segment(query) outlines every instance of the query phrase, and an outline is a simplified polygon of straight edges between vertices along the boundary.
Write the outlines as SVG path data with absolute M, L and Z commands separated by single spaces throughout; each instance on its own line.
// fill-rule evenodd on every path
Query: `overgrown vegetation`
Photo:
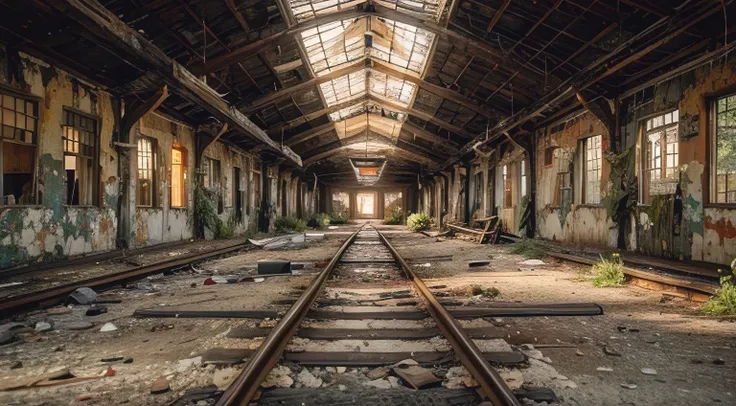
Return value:
M 546 255 L 547 249 L 542 242 L 532 239 L 527 239 L 525 238 L 518 242 L 513 245 L 509 252 L 512 254 L 521 255 L 528 259 L 541 259 Z
M 728 315 L 736 315 L 736 258 L 731 264 L 731 272 L 718 271 L 722 274 L 726 274 L 720 277 L 720 286 L 712 297 L 701 306 L 701 312 L 707 315 L 717 316 Z
M 317 228 L 321 228 L 329 226 L 331 222 L 330 216 L 326 213 L 318 213 L 313 216 Z
M 402 224 L 403 216 L 403 210 L 399 207 L 395 207 L 390 212 L 388 217 L 384 220 L 384 224 L 389 225 L 398 225 Z
M 480 285 L 470 285 L 467 290 L 467 294 L 470 296 L 480 296 L 489 298 L 494 299 L 500 295 L 500 291 L 495 287 L 485 288 Z
M 274 224 L 276 231 L 280 233 L 288 233 L 295 232 L 299 233 L 305 231 L 307 225 L 305 221 L 294 216 L 280 216 L 275 219 Z
M 622 285 L 625 280 L 625 275 L 623 271 L 623 263 L 618 253 L 612 253 L 609 259 L 601 255 L 601 261 L 592 266 L 592 271 L 594 272 L 595 276 L 592 281 L 595 287 L 609 287 Z
M 430 216 L 424 213 L 415 213 L 408 216 L 407 221 L 407 228 L 413 232 L 417 232 L 427 230 L 432 227 L 433 220 Z
M 348 217 L 344 212 L 333 212 L 330 216 L 330 224 L 345 224 L 347 223 L 349 218 Z
M 205 238 L 205 228 L 210 229 L 213 233 L 215 239 L 225 239 L 230 238 L 234 235 L 235 218 L 231 217 L 225 222 L 217 215 L 215 207 L 213 205 L 212 199 L 217 197 L 216 195 L 208 196 L 209 192 L 200 187 L 195 187 L 195 203 L 194 212 L 195 228 L 198 238 Z

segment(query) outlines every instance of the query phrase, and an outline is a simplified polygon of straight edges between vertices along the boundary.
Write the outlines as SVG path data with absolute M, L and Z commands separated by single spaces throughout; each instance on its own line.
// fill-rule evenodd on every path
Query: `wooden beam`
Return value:
M 293 147 L 301 143 L 328 132 L 335 129 L 334 122 L 329 122 L 322 125 L 305 131 L 295 135 L 286 140 L 286 144 Z
M 230 10 L 233 15 L 241 26 L 243 30 L 246 34 L 250 31 L 250 27 L 242 14 L 235 4 L 234 0 L 225 0 L 226 5 Z
M 452 149 L 456 149 L 460 146 L 451 140 L 443 138 L 428 131 L 422 128 L 417 127 L 407 121 L 402 124 L 402 129 L 412 134 L 418 138 L 420 138 L 435 144 L 448 147 Z
M 405 148 L 389 144 L 386 144 L 386 150 L 399 150 L 401 154 L 418 163 L 435 165 L 438 162 L 428 157 L 423 156 L 411 151 L 406 150 Z M 322 159 L 327 158 L 341 152 L 351 149 L 350 145 L 342 145 L 342 146 L 330 149 L 308 157 L 304 159 L 304 166 L 307 167 L 316 162 Z
M 721 10 L 719 0 L 711 0 L 697 12 L 685 7 L 672 16 L 662 18 L 647 28 L 623 42 L 617 47 L 596 60 L 549 92 L 539 100 L 506 120 L 500 122 L 492 128 L 488 136 L 481 135 L 476 137 L 461 148 L 459 152 L 443 163 L 443 168 L 451 165 L 473 150 L 476 145 L 486 144 L 493 141 L 502 135 L 540 115 L 547 110 L 574 96 L 576 92 L 584 90 L 590 86 L 620 70 L 662 45 L 667 43 L 685 31 L 705 18 Z M 651 37 L 653 32 L 662 27 L 669 27 L 657 40 L 650 38 L 649 45 L 614 64 L 612 60 L 625 51 L 631 52 L 631 45 L 645 37 Z M 599 73 L 598 68 L 605 64 L 606 69 Z
M 239 111 L 232 107 L 211 88 L 169 57 L 161 50 L 95 0 L 59 0 L 48 3 L 53 7 L 79 24 L 79 28 L 90 32 L 101 45 L 117 51 L 120 57 L 143 72 L 154 71 L 161 76 L 170 91 L 174 91 L 182 97 L 200 106 L 219 120 L 228 122 L 233 130 L 254 138 L 288 159 L 297 166 L 301 166 L 301 158 L 288 148 L 282 148 L 268 137 L 269 136 Z
M 279 90 L 265 95 L 253 101 L 246 107 L 246 111 L 250 114 L 267 105 L 300 93 L 308 89 L 340 77 L 365 69 L 365 59 L 360 59 L 340 69 L 322 76 L 312 78 L 290 87 Z
M 125 113 L 122 118 L 120 124 L 120 134 L 127 138 L 130 131 L 137 121 L 138 121 L 146 114 L 157 109 L 169 96 L 168 87 L 165 85 L 153 95 L 147 99 L 140 101 L 133 101 L 126 103 Z
M 505 10 L 508 6 L 510 4 L 511 0 L 505 0 L 503 4 L 500 7 L 494 14 L 486 30 L 489 34 L 498 22 L 503 14 Z
M 609 137 L 614 137 L 615 133 L 615 120 L 614 115 L 607 101 L 601 97 L 594 98 L 592 100 L 581 92 L 577 92 L 576 96 L 579 102 L 598 119 L 600 120 L 609 133 Z M 611 143 L 613 146 L 614 142 Z
M 411 108 L 401 106 L 393 102 L 376 98 L 369 95 L 368 99 L 391 110 L 408 113 L 413 115 L 423 120 L 431 122 L 434 124 L 449 130 L 454 133 L 462 137 L 469 138 L 475 137 L 475 135 L 462 128 L 442 120 L 431 114 Z

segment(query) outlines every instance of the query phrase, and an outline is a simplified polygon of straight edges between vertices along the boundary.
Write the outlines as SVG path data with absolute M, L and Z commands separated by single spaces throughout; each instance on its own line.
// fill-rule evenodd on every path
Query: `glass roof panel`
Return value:
M 399 22 L 375 17 L 371 17 L 370 29 L 373 34 L 370 55 L 378 59 L 392 64 L 398 67 L 418 74 L 422 72 L 435 34 L 423 29 Z
M 407 107 L 413 96 L 416 89 L 416 85 L 405 80 L 399 79 L 387 74 L 375 71 L 371 71 L 369 86 L 371 94 L 394 102 L 404 107 Z
M 313 19 L 320 16 L 347 10 L 353 9 L 358 5 L 365 3 L 365 0 L 289 0 L 289 4 L 291 11 L 295 18 L 297 23 Z M 401 12 L 425 17 L 429 16 L 436 20 L 438 19 L 441 11 L 444 7 L 446 0 L 374 0 L 376 5 Z
M 358 98 L 365 95 L 366 87 L 365 81 L 366 75 L 366 71 L 363 70 L 331 80 L 331 81 L 320 84 L 320 88 L 327 104 L 327 108 L 343 102 Z
M 329 114 L 330 120 L 334 122 L 343 120 L 356 115 L 364 113 L 366 110 L 366 102 L 361 102 L 348 107 L 339 110 L 335 112 Z
M 354 20 L 344 20 L 325 24 L 306 30 L 300 34 L 310 63 L 316 75 L 324 75 L 347 63 L 363 58 L 365 54 L 364 40 L 363 36 L 365 29 L 365 19 L 358 19 Z

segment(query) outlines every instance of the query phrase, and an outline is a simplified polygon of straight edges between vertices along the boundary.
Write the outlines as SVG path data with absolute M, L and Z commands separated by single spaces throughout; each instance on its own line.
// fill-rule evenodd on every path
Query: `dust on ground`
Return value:
M 427 262 L 429 266 L 415 265 L 415 271 L 429 284 L 444 284 L 456 288 L 475 284 L 499 289 L 501 294 L 496 301 L 543 303 L 593 302 L 602 305 L 605 315 L 595 317 L 558 317 L 504 318 L 501 323 L 507 331 L 509 343 L 515 345 L 527 343 L 541 345 L 538 349 L 552 360 L 552 366 L 578 384 L 576 389 L 567 388 L 556 391 L 566 405 L 687 405 L 736 404 L 736 394 L 733 388 L 736 381 L 736 322 L 698 316 L 697 304 L 679 299 L 670 299 L 657 292 L 630 285 L 616 288 L 597 288 L 579 275 L 590 267 L 544 258 L 544 266 L 519 265 L 527 258 L 509 253 L 511 245 L 480 245 L 470 240 L 430 237 L 417 233 L 399 233 L 395 231 L 387 237 L 404 257 L 424 257 L 452 255 L 452 261 Z M 466 266 L 469 260 L 490 260 L 489 266 L 471 270 Z M 618 352 L 620 356 L 605 355 L 603 346 Z M 645 375 L 641 371 L 644 367 L 656 370 L 657 375 Z

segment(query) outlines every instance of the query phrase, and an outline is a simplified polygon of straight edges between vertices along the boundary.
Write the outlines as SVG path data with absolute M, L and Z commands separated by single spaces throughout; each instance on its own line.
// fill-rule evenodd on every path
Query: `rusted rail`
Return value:
M 5 318 L 24 310 L 52 306 L 63 302 L 76 289 L 82 287 L 89 287 L 95 289 L 101 289 L 130 282 L 157 273 L 178 268 L 192 263 L 212 257 L 226 254 L 246 248 L 247 243 L 239 243 L 230 246 L 210 251 L 174 258 L 113 273 L 76 281 L 66 284 L 19 295 L 0 301 L 0 318 Z
M 315 277 L 306 290 L 271 331 L 262 344 L 249 360 L 241 373 L 227 390 L 223 394 L 215 406 L 236 406 L 247 405 L 258 389 L 260 384 L 269 374 L 280 358 L 284 349 L 319 295 L 332 271 L 338 263 L 345 250 L 352 244 L 356 236 L 362 230 L 362 226 L 346 240 L 326 267 Z
M 417 276 L 398 252 L 389 242 L 382 233 L 376 230 L 381 240 L 387 247 L 406 275 L 415 285 L 425 301 L 428 311 L 435 321 L 445 338 L 449 341 L 457 356 L 470 373 L 479 383 L 485 393 L 495 406 L 521 405 L 517 399 L 501 377 L 491 366 L 485 358 L 480 350 L 468 336 L 458 323 L 434 296 L 424 282 Z

